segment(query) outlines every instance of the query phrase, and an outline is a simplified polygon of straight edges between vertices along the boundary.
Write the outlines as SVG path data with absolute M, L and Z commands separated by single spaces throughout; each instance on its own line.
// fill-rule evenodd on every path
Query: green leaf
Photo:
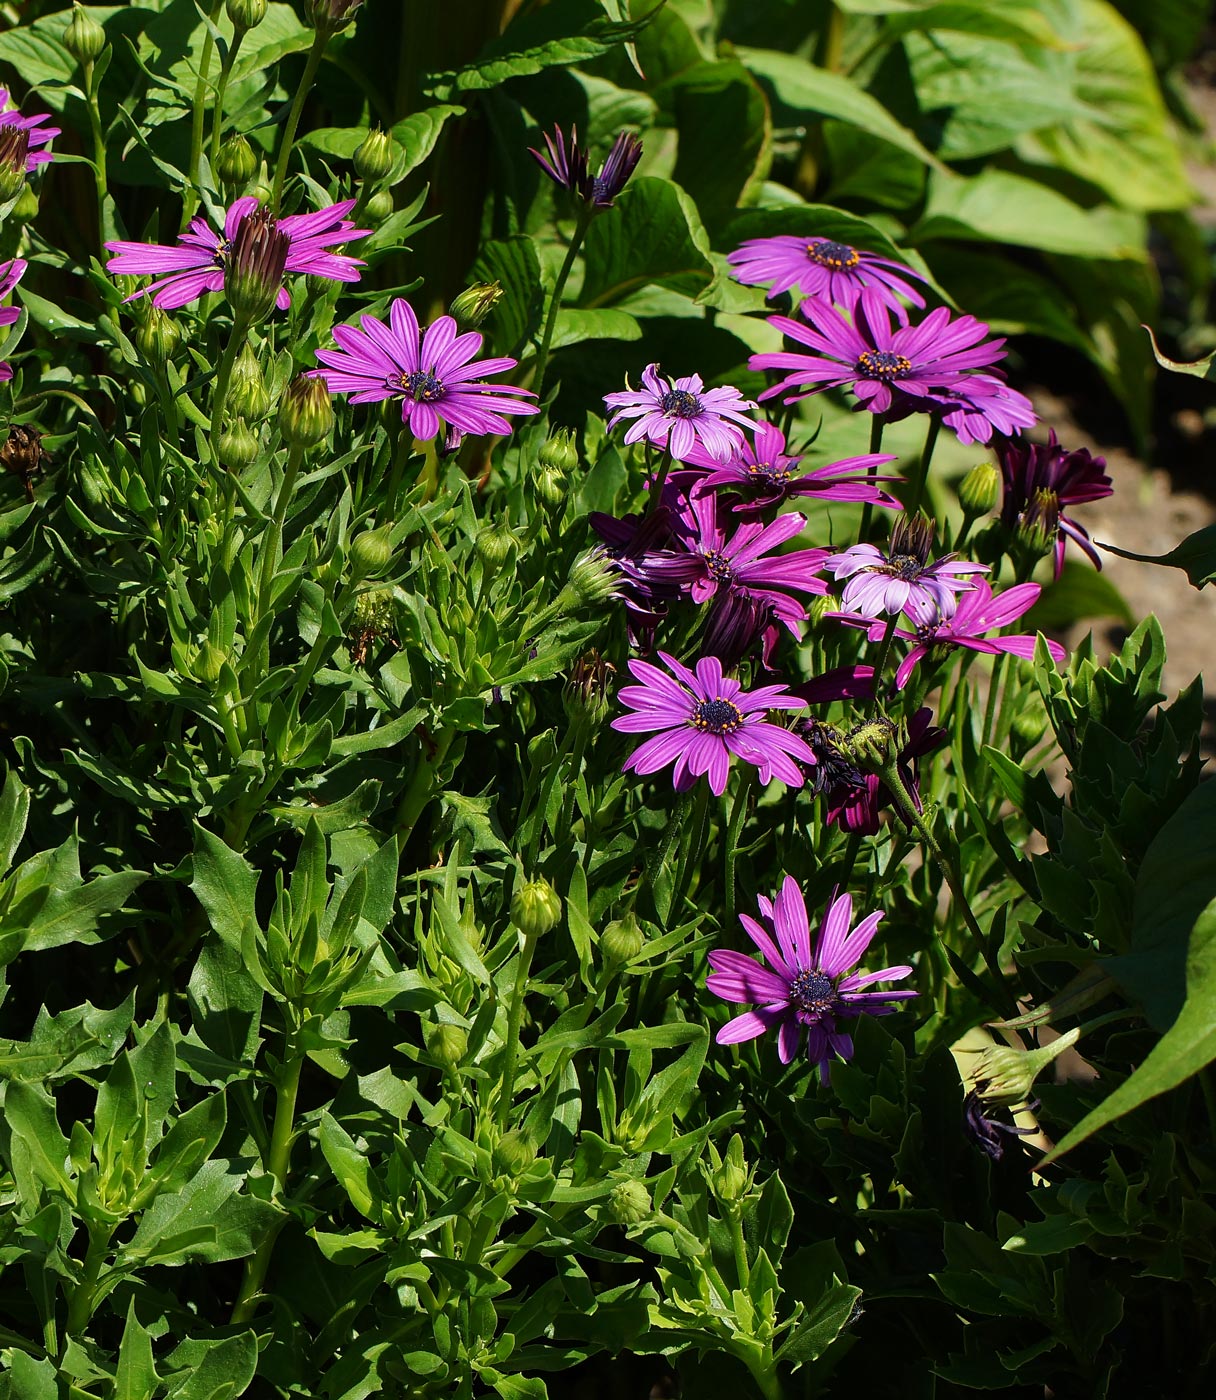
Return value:
M 487 241 L 472 271 L 471 282 L 500 283 L 505 295 L 488 316 L 485 331 L 492 335 L 495 349 L 518 359 L 525 346 L 538 332 L 545 305 L 535 241 L 527 236 L 520 235 L 506 240 Z
M 213 930 L 230 948 L 239 953 L 248 931 L 256 929 L 255 899 L 258 880 L 257 872 L 219 837 L 208 831 L 196 822 L 191 888 L 206 911 Z
M 0 875 L 8 870 L 25 833 L 30 806 L 29 792 L 14 770 L 7 773 L 3 789 L 0 793 Z
M 558 313 L 551 348 L 555 349 L 594 340 L 615 340 L 625 342 L 633 342 L 642 339 L 642 328 L 637 319 L 626 311 L 616 308 L 584 309 L 564 306 Z
M 257 1365 L 258 1347 L 255 1333 L 251 1330 L 220 1339 L 192 1339 L 175 1349 L 166 1362 L 174 1368 L 166 1400 L 234 1400 L 245 1392 L 253 1380 Z
M 208 939 L 204 945 L 190 977 L 187 993 L 193 1028 L 204 1045 L 235 1066 L 252 1066 L 260 1042 L 259 1029 L 263 992 L 246 970 L 241 950 L 223 941 Z
M 245 1176 L 235 1165 L 220 1158 L 207 1161 L 180 1192 L 159 1194 L 143 1214 L 135 1234 L 123 1250 L 124 1259 L 152 1264 L 175 1265 L 202 1262 L 217 1262 L 245 1257 L 253 1252 L 263 1237 L 279 1221 L 279 1213 L 269 1204 L 238 1193 Z
M 1045 1164 L 1058 1158 L 1113 1121 L 1151 1099 L 1179 1085 L 1216 1059 L 1216 899 L 1204 909 L 1190 934 L 1186 971 L 1186 996 L 1179 1017 L 1134 1072 L 1062 1139 L 1044 1160 Z
M 770 163 L 771 127 L 767 101 L 749 70 L 735 59 L 700 63 L 680 75 L 663 93 L 673 113 L 679 136 L 673 179 L 694 198 L 706 225 L 716 227 L 727 219 L 738 205 L 753 201 Z
M 405 164 L 399 175 L 394 169 L 394 182 L 419 166 L 428 158 L 434 149 L 444 126 L 451 117 L 462 115 L 466 109 L 457 105 L 441 103 L 412 114 L 394 125 L 390 132 L 404 152 Z
M 1136 624 L 1129 607 L 1119 591 L 1107 578 L 1089 565 L 1066 559 L 1059 578 L 1046 584 L 1038 600 L 1023 620 L 1027 632 L 1062 630 L 1083 619 L 1114 617 L 1130 629 Z
M 70 1146 L 59 1128 L 53 1099 L 43 1087 L 16 1082 L 8 1084 L 5 1092 L 4 1107 L 5 1120 L 11 1139 L 10 1157 L 13 1173 L 24 1197 L 30 1194 L 30 1187 L 41 1186 L 63 1196 L 70 1201 L 74 1200 L 75 1188 L 66 1168 Z M 27 1199 L 26 1204 L 32 1207 L 35 1202 Z
M 337 1181 L 361 1215 L 376 1224 L 380 1223 L 381 1212 L 376 1209 L 376 1194 L 371 1184 L 369 1164 L 364 1153 L 360 1151 L 354 1141 L 327 1110 L 321 1117 L 318 1139 L 322 1152 Z
M 150 1334 L 141 1324 L 136 1314 L 134 1296 L 129 1301 L 124 1329 L 119 1351 L 113 1396 L 113 1400 L 150 1400 L 160 1384 L 154 1365 Z
M 1171 551 L 1159 556 L 1143 555 L 1099 541 L 1094 541 L 1101 548 L 1116 555 L 1138 561 L 1179 568 L 1185 571 L 1191 584 L 1196 588 L 1201 588 L 1216 579 L 1216 524 L 1206 526 L 1190 535 Z
M 844 1330 L 852 1316 L 862 1289 L 833 1280 L 832 1284 L 817 1299 L 805 1318 L 798 1324 L 785 1342 L 776 1353 L 776 1360 L 797 1367 L 823 1355 Z
M 1154 357 L 1159 365 L 1170 371 L 1204 379 L 1216 379 L 1216 351 L 1201 359 L 1194 362 L 1179 362 L 1166 357 L 1159 349 L 1154 331 L 1148 326 L 1144 326 L 1150 337 Z
M 126 1001 L 110 1011 L 96 1009 L 88 1002 L 54 1016 L 49 1015 L 44 1007 L 40 1010 L 29 1040 L 0 1042 L 0 1079 L 20 1080 L 31 1083 L 48 1082 L 101 1067 L 112 1061 L 129 1032 L 133 1016 L 134 996 L 133 991 Z
M 583 247 L 586 272 L 580 300 L 584 309 L 609 305 L 650 284 L 693 297 L 709 283 L 713 275 L 708 239 L 693 201 L 676 184 L 653 177 L 635 178 L 609 211 L 592 222 Z
M 341 831 L 361 824 L 369 819 L 378 806 L 381 784 L 378 780 L 368 779 L 361 783 L 351 792 L 341 799 L 323 804 L 306 803 L 276 806 L 268 809 L 270 815 L 301 828 L 314 820 L 325 835 Z

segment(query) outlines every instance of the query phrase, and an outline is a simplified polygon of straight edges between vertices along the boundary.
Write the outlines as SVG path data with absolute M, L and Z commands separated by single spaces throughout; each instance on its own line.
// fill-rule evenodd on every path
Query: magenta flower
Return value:
M 894 617 L 903 612 L 920 627 L 938 618 L 949 618 L 956 608 L 956 595 L 972 587 L 970 574 L 987 572 L 987 565 L 957 561 L 950 554 L 930 563 L 925 555 L 892 551 L 889 555 L 870 544 L 863 543 L 829 556 L 825 564 L 836 579 L 848 578 L 842 597 L 843 608 L 872 619 L 884 613 Z
M 749 240 L 728 256 L 734 278 L 745 285 L 769 285 L 768 300 L 796 288 L 806 297 L 817 297 L 851 312 L 863 290 L 870 290 L 905 324 L 908 315 L 901 298 L 922 309 L 924 298 L 904 280 L 909 277 L 924 283 L 924 276 L 904 264 L 833 240 L 782 235 Z
M 818 353 L 812 355 L 782 351 L 751 356 L 749 366 L 752 370 L 785 369 L 792 371 L 784 380 L 760 395 L 762 400 L 784 393 L 788 404 L 832 386 L 850 389 L 858 400 L 856 407 L 898 418 L 913 412 L 938 412 L 964 443 L 989 440 L 994 430 L 1010 433 L 1037 421 L 1028 399 L 1007 387 L 995 373 L 979 374 L 1004 357 L 1004 339 L 985 340 L 989 327 L 969 315 L 953 319 L 945 308 L 936 308 L 918 325 L 892 328 L 887 307 L 871 289 L 861 292 L 852 322 L 827 303 L 810 300 L 800 307 L 810 326 L 780 315 L 767 319 L 786 336 Z
M 833 899 L 822 921 L 812 950 L 806 904 L 796 881 L 788 875 L 775 899 L 758 898 L 761 921 L 740 914 L 740 921 L 768 966 L 733 950 L 719 949 L 708 954 L 713 971 L 707 979 L 708 989 L 729 1002 L 754 1004 L 754 1009 L 733 1017 L 716 1035 L 717 1044 L 735 1044 L 777 1030 L 780 1061 L 789 1065 L 797 1052 L 803 1028 L 807 1030 L 807 1057 L 817 1066 L 821 1082 L 829 1083 L 831 1057 L 849 1060 L 853 1051 L 852 1038 L 838 1023 L 864 1014 L 884 1015 L 896 1010 L 898 1003 L 918 995 L 914 990 L 867 991 L 875 982 L 903 980 L 913 969 L 905 964 L 863 974 L 852 972 L 875 936 L 882 912 L 871 913 L 851 931 L 853 900 L 847 893 Z
M 699 442 L 712 459 L 724 462 L 743 441 L 743 429 L 753 430 L 755 425 L 746 412 L 757 407 L 732 387 L 705 389 L 699 374 L 670 381 L 658 375 L 658 364 L 652 363 L 642 373 L 643 388 L 604 395 L 605 406 L 614 410 L 607 424 L 609 431 L 624 420 L 633 419 L 624 437 L 626 445 L 643 439 L 668 452 L 675 461 L 685 461 L 693 447 Z
M 794 470 L 804 456 L 785 453 L 786 438 L 777 425 L 763 421 L 756 425 L 754 443 L 746 440 L 721 464 L 696 443 L 685 460 L 690 466 L 706 470 L 695 490 L 699 493 L 718 488 L 739 490 L 746 497 L 732 508 L 738 513 L 753 515 L 795 497 L 803 496 L 819 500 L 866 502 L 898 510 L 901 504 L 873 483 L 900 480 L 898 476 L 877 476 L 868 473 L 879 466 L 897 460 L 893 454 L 871 454 L 845 459 L 798 476 Z
M 315 355 L 325 368 L 314 372 L 326 379 L 332 392 L 352 394 L 351 403 L 366 403 L 401 398 L 403 419 L 418 440 L 434 439 L 443 424 L 461 433 L 507 435 L 513 430 L 506 416 L 538 413 L 532 392 L 517 386 L 484 382 L 483 376 L 503 373 L 515 368 L 517 361 L 504 357 L 474 360 L 484 341 L 480 332 L 460 333 L 453 317 L 440 316 L 422 333 L 413 309 L 401 298 L 391 302 L 389 326 L 369 315 L 360 317 L 360 330 L 350 325 L 336 326 L 333 334 L 339 350 L 318 350 Z
M 555 127 L 552 135 L 544 134 L 547 155 L 534 148 L 527 148 L 547 176 L 557 185 L 575 195 L 591 208 L 598 210 L 609 208 L 630 178 L 643 153 L 642 141 L 632 134 L 624 133 L 618 135 L 597 176 L 590 173 L 588 154 L 580 148 L 576 126 L 572 128 L 568 142 L 560 127 Z
M 1072 538 L 1100 570 L 1101 560 L 1084 528 L 1060 512 L 1062 507 L 1092 502 L 1113 495 L 1113 484 L 1105 469 L 1105 458 L 1093 456 L 1086 448 L 1067 452 L 1059 444 L 1054 430 L 1050 431 L 1048 444 L 999 444 L 997 453 L 1005 485 L 1001 522 L 1008 529 L 1013 530 L 1029 516 L 1040 523 L 1049 540 L 1054 535 L 1055 576 L 1060 577 L 1067 540 Z
M 918 626 L 915 633 L 897 629 L 895 635 L 915 643 L 896 671 L 896 687 L 902 689 L 907 683 L 916 664 L 935 648 L 961 647 L 985 654 L 1006 653 L 1026 659 L 1033 658 L 1037 640 L 1036 636 L 1024 635 L 985 639 L 984 633 L 1011 625 L 1034 605 L 1042 590 L 1034 583 L 1016 585 L 995 596 L 987 579 L 976 578 L 969 589 L 958 598 L 953 615 Z M 1063 662 L 1067 653 L 1059 643 L 1048 640 L 1047 646 L 1056 665 Z M 871 641 L 880 640 L 886 628 L 883 623 L 867 624 Z
M 631 712 L 612 721 L 612 728 L 625 732 L 656 732 L 629 756 L 622 768 L 645 776 L 674 763 L 673 783 L 677 791 L 687 791 L 700 775 L 708 775 L 711 791 L 718 796 L 725 790 L 732 756 L 758 767 L 761 782 L 768 783 L 774 777 L 795 788 L 805 781 L 797 762 L 814 763 L 814 755 L 806 743 L 788 730 L 763 718 L 770 709 L 802 709 L 804 702 L 789 694 L 785 686 L 767 686 L 745 693 L 738 682 L 724 676 L 719 659 L 707 656 L 697 662 L 695 673 L 661 650 L 657 655 L 675 679 L 650 663 L 631 659 L 628 666 L 639 685 L 623 687 L 618 698 Z
M 196 217 L 175 246 L 116 241 L 104 245 L 114 255 L 106 265 L 112 274 L 151 275 L 157 279 L 124 300 L 130 301 L 151 293 L 153 304 L 163 309 L 180 308 L 207 293 L 222 290 L 227 266 L 240 225 L 260 205 L 256 197 L 246 196 L 235 200 L 225 213 L 223 234 L 215 232 L 203 217 Z M 273 222 L 274 229 L 288 236 L 289 246 L 283 271 L 287 274 L 306 274 L 342 282 L 359 281 L 361 260 L 331 251 L 333 247 L 365 237 L 372 231 L 358 228 L 345 217 L 357 202 L 351 198 L 311 213 L 291 215 Z M 290 295 L 281 287 L 275 303 L 280 311 L 290 307 Z
M 42 127 L 38 124 L 47 120 L 50 114 L 45 113 L 23 118 L 18 110 L 7 110 L 10 97 L 9 90 L 0 86 L 0 132 L 7 128 L 16 128 L 25 132 L 28 139 L 28 151 L 25 161 L 26 173 L 32 173 L 40 165 L 50 162 L 54 158 L 51 152 L 44 149 L 60 132 L 60 128 Z
M 21 259 L 15 259 L 0 264 L 0 301 L 7 297 L 13 290 L 24 274 L 28 265 L 26 261 Z M 0 306 L 0 328 L 12 325 L 20 318 L 20 309 L 13 306 Z M 13 378 L 12 365 L 0 360 L 0 382 L 7 382 Z

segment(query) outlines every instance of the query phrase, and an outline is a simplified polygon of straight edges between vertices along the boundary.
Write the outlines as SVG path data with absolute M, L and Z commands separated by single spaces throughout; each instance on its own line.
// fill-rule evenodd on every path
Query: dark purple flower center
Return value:
M 812 240 L 806 244 L 806 252 L 809 259 L 819 265 L 834 271 L 851 270 L 857 266 L 860 260 L 860 254 L 852 246 L 829 240 Z
M 856 370 L 866 378 L 877 379 L 889 383 L 910 372 L 912 367 L 911 362 L 907 357 L 889 350 L 867 350 L 861 353 L 856 363 Z
M 694 728 L 703 733 L 710 733 L 720 736 L 733 733 L 744 725 L 744 716 L 737 706 L 731 702 L 720 697 L 709 700 L 701 700 L 694 706 L 690 722 Z
M 700 399 L 694 394 L 686 390 L 673 389 L 664 394 L 661 403 L 662 411 L 680 418 L 687 419 L 698 417 L 702 411 Z
M 778 485 L 787 483 L 793 478 L 790 469 L 782 468 L 771 462 L 762 463 L 750 463 L 746 465 L 746 470 L 749 476 L 760 477 L 769 484 Z
M 423 371 L 419 370 L 401 376 L 401 385 L 405 390 L 408 397 L 419 403 L 431 403 L 441 400 L 445 394 L 445 386 L 433 371 Z
M 842 751 L 840 733 L 835 727 L 811 718 L 799 727 L 799 731 L 815 753 L 817 763 L 809 771 L 812 790 L 817 794 L 828 793 L 842 787 L 853 789 L 861 787 L 864 781 L 860 772 L 850 757 Z
M 232 250 L 232 241 L 226 238 L 221 237 L 214 256 L 214 260 L 215 266 L 221 269 L 225 269 Z
M 919 578 L 925 569 L 924 562 L 911 555 L 894 555 L 884 563 L 872 566 L 870 571 L 877 572 L 910 582 Z
M 789 992 L 790 999 L 800 1011 L 822 1013 L 831 1010 L 837 999 L 834 979 L 820 971 L 804 969 L 799 971 L 790 983 Z
M 703 557 L 709 576 L 719 583 L 729 584 L 734 577 L 734 571 L 732 565 L 720 551 L 711 550 L 704 552 Z

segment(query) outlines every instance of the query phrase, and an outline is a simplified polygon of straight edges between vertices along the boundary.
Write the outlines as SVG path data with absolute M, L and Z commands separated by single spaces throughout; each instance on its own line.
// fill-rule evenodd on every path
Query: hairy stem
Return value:
M 515 981 L 508 1010 L 508 1022 L 496 1117 L 499 1128 L 505 1128 L 511 1109 L 523 1011 L 532 960 L 538 939 L 538 935 L 526 935 L 519 952 Z

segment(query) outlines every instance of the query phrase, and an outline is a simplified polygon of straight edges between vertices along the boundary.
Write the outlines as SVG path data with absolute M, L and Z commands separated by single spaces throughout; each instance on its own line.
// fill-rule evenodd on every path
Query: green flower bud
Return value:
M 711 1179 L 711 1185 L 718 1199 L 728 1205 L 737 1203 L 743 1199 L 750 1186 L 750 1174 L 745 1163 L 742 1138 L 737 1133 L 732 1136 L 725 1155 L 716 1163 Z
M 964 477 L 958 488 L 958 497 L 965 515 L 974 518 L 988 514 L 994 509 L 998 498 L 1001 481 L 1000 473 L 992 462 L 981 462 L 972 467 Z
M 538 461 L 542 467 L 546 467 L 566 476 L 577 468 L 579 460 L 572 430 L 561 429 L 551 435 L 541 447 L 538 456 Z
M 229 411 L 251 422 L 260 421 L 266 414 L 270 404 L 270 396 L 265 384 L 263 373 L 257 357 L 247 341 L 239 353 L 233 366 L 227 403 Z
M 1045 1067 L 1078 1041 L 1081 1029 L 1074 1028 L 1048 1045 L 1033 1051 L 1020 1051 L 1008 1046 L 994 1045 L 980 1056 L 970 1076 L 979 1097 L 986 1102 L 1011 1106 L 1025 1103 L 1029 1099 L 1035 1080 Z
M 610 1191 L 607 1204 L 607 1213 L 614 1222 L 621 1225 L 636 1225 L 646 1220 L 653 1213 L 650 1195 L 643 1183 L 634 1179 L 626 1179 L 616 1183 Z
M 895 727 L 889 720 L 880 717 L 856 726 L 849 731 L 842 745 L 853 758 L 859 768 L 876 773 L 885 767 L 891 753 L 895 736 Z
M 572 724 L 599 725 L 606 717 L 609 707 L 609 699 L 616 668 L 602 658 L 597 650 L 593 649 L 578 658 L 563 690 L 563 703 L 568 718 Z
M 350 557 L 352 568 L 362 577 L 368 577 L 382 572 L 390 563 L 392 556 L 391 533 L 390 527 L 383 526 L 373 530 L 366 531 L 355 538 L 351 546 Z
M 143 324 L 139 328 L 136 335 L 136 343 L 139 350 L 152 365 L 160 366 L 172 359 L 182 340 L 182 333 L 175 319 L 153 305 L 149 305 Z
M 555 509 L 563 503 L 566 495 L 566 484 L 564 475 L 553 467 L 543 467 L 534 474 L 532 481 L 537 496 L 545 506 Z
M 290 383 L 281 399 L 278 420 L 280 434 L 289 445 L 307 448 L 318 446 L 332 431 L 334 416 L 331 396 L 325 380 L 302 373 Z
M 72 16 L 62 35 L 62 44 L 80 64 L 92 64 L 107 46 L 109 41 L 102 26 L 79 4 L 74 4 Z
M 368 218 L 372 223 L 378 226 L 387 220 L 395 212 L 395 203 L 392 193 L 387 190 L 381 190 L 375 194 L 366 202 L 365 211 Z
M 467 288 L 455 297 L 448 307 L 448 314 L 454 318 L 462 332 L 479 328 L 497 303 L 505 295 L 501 284 L 496 281 L 491 283 L 477 283 Z
M 32 187 L 27 182 L 19 195 L 11 211 L 11 217 L 19 223 L 29 224 L 37 217 L 40 207 L 39 200 Z
M 611 600 L 618 595 L 620 578 L 612 558 L 595 548 L 579 556 L 572 565 L 565 590 L 573 594 L 582 606 L 592 606 Z
M 812 631 L 822 623 L 829 612 L 839 610 L 840 606 L 839 600 L 830 594 L 817 595 L 810 600 L 808 611 L 809 624 Z
M 192 664 L 192 672 L 195 678 L 205 685 L 212 686 L 218 681 L 224 666 L 229 658 L 228 652 L 214 645 L 211 641 L 206 640 L 196 655 Z
M 392 591 L 386 588 L 377 588 L 361 594 L 356 599 L 352 608 L 351 621 L 354 629 L 374 636 L 386 635 L 395 629 L 396 618 Z
M 1057 537 L 1059 525 L 1059 502 L 1056 493 L 1047 488 L 1037 490 L 1024 510 L 1014 533 L 1014 543 L 1029 559 L 1036 560 L 1050 551 Z
M 265 320 L 275 306 L 282 284 L 289 243 L 288 235 L 280 231 L 268 209 L 263 206 L 248 214 L 238 225 L 225 271 L 224 289 L 232 310 L 251 324 Z
M 474 542 L 475 552 L 487 569 L 496 572 L 510 557 L 513 550 L 517 550 L 520 542 L 519 538 L 511 528 L 505 516 L 497 521 L 487 524 L 478 532 Z
M 236 417 L 222 433 L 219 442 L 219 455 L 221 463 L 232 471 L 240 471 L 248 467 L 257 459 L 260 449 L 259 438 L 250 428 L 243 418 Z
M 607 925 L 599 941 L 600 950 L 605 962 L 611 966 L 627 966 L 639 957 L 645 946 L 645 935 L 636 917 L 631 912 Z
M 226 11 L 237 33 L 243 33 L 258 26 L 266 16 L 267 8 L 267 0 L 226 0 Z
M 454 1070 L 462 1061 L 468 1049 L 468 1037 L 464 1029 L 452 1023 L 439 1023 L 427 1026 L 424 1031 L 425 1044 L 430 1055 L 445 1069 Z
M 512 920 L 525 938 L 536 939 L 548 932 L 559 923 L 562 913 L 562 902 L 558 894 L 546 880 L 540 878 L 525 882 L 516 889 L 511 900 L 510 911 Z
M 245 136 L 235 132 L 225 139 L 217 154 L 215 173 L 226 190 L 233 191 L 243 188 L 257 172 L 260 162 L 255 150 Z
M 370 130 L 356 151 L 353 158 L 356 175 L 365 182 L 377 184 L 387 179 L 392 172 L 396 159 L 396 144 L 391 135 L 377 127 Z
M 492 1158 L 495 1169 L 500 1173 L 514 1179 L 522 1175 L 533 1163 L 537 1155 L 537 1148 L 527 1133 L 518 1129 L 512 1129 L 503 1135 L 493 1150 Z

